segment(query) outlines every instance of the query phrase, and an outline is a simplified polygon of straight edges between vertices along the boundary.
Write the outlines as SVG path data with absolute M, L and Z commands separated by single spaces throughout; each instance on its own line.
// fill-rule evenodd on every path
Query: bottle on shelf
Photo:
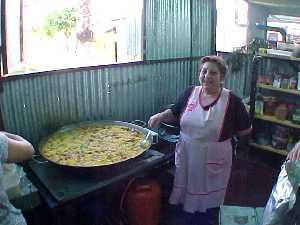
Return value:
M 264 109 L 264 99 L 263 95 L 259 93 L 259 94 L 256 95 L 255 106 L 255 113 L 258 115 L 263 115 Z
M 274 74 L 273 87 L 278 88 L 282 87 L 281 86 L 282 78 L 280 74 L 278 73 L 276 73 Z

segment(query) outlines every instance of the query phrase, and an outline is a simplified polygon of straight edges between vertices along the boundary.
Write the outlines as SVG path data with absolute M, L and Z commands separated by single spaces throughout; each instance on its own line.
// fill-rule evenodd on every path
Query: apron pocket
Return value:
M 228 179 L 226 178 L 228 177 L 227 174 L 228 169 L 226 169 L 226 163 L 222 162 L 224 161 L 218 161 L 220 162 L 208 163 L 206 165 L 206 172 L 207 190 L 208 192 L 215 191 L 225 188 L 226 188 Z
M 214 143 L 210 144 L 207 150 L 206 167 L 206 175 L 207 191 L 216 191 L 220 189 L 226 188 L 230 174 L 231 164 L 231 154 L 232 150 L 230 145 L 229 144 L 228 148 L 226 143 L 222 143 L 218 142 L 220 143 Z

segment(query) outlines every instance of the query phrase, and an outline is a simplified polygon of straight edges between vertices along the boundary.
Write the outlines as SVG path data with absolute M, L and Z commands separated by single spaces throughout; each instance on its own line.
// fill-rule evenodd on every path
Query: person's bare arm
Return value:
M 151 128 L 155 127 L 156 126 L 161 122 L 171 122 L 176 121 L 176 118 L 171 110 L 172 109 L 168 109 L 160 113 L 154 114 L 156 115 L 151 116 L 148 122 L 148 126 Z
M 4 135 L 8 137 L 8 157 L 7 162 L 10 163 L 22 162 L 23 161 L 31 158 L 33 153 L 34 153 L 34 149 L 32 145 L 26 140 L 23 137 L 9 133 L 0 131 L 4 134 Z

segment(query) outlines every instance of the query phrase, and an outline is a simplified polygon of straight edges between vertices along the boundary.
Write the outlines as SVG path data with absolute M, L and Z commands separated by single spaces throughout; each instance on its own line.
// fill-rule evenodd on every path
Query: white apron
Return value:
M 222 142 L 217 142 L 221 133 L 223 124 L 229 101 L 229 90 L 223 88 L 217 102 L 206 111 L 200 106 L 199 99 L 201 86 L 196 86 L 189 99 L 185 110 L 181 117 L 180 124 L 181 128 L 179 141 L 176 146 L 175 155 L 175 162 L 176 170 L 172 193 L 169 200 L 170 204 L 176 204 L 183 203 L 185 211 L 193 213 L 194 211 L 205 212 L 209 208 L 219 207 L 223 203 L 230 174 L 232 161 L 232 148 L 230 139 Z

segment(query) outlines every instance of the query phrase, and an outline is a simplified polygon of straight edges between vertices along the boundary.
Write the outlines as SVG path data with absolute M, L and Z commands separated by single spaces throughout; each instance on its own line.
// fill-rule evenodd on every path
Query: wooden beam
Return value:
M 2 67 L 1 76 L 8 73 L 7 58 L 7 53 L 6 36 L 6 0 L 1 0 L 1 36 L 1 63 Z

